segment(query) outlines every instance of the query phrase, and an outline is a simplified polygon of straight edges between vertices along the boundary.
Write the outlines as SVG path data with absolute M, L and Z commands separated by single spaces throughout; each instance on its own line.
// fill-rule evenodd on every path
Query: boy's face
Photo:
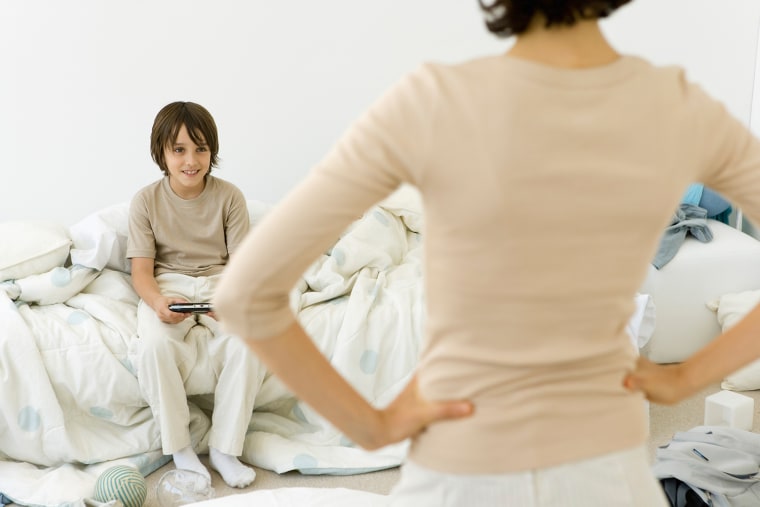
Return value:
M 179 196 L 185 198 L 197 197 L 203 190 L 205 183 L 205 175 L 209 172 L 210 166 L 211 154 L 204 141 L 201 145 L 196 145 L 190 137 L 184 123 L 178 133 L 176 141 L 164 148 L 164 153 L 166 164 L 169 174 L 169 182 L 172 189 Z

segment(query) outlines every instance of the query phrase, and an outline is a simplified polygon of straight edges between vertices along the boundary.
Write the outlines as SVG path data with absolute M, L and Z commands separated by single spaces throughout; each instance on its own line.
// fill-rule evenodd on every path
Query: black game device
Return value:
M 172 311 L 176 312 L 185 313 L 207 313 L 213 310 L 210 303 L 175 303 L 173 304 L 169 304 L 168 308 Z

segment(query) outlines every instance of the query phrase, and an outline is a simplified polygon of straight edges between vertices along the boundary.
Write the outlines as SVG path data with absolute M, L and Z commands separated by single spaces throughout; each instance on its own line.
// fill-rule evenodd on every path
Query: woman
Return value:
M 250 348 L 302 398 L 358 444 L 371 450 L 411 436 L 410 454 L 392 496 L 391 505 L 640 506 L 668 505 L 649 468 L 645 403 L 632 376 L 628 390 L 623 380 L 637 362 L 626 331 L 634 300 L 670 218 L 688 185 L 699 180 L 739 204 L 751 218 L 760 219 L 760 144 L 717 102 L 686 80 L 680 68 L 658 68 L 637 57 L 620 55 L 606 40 L 597 22 L 627 1 L 496 1 L 481 5 L 490 31 L 517 39 L 506 54 L 486 56 L 455 65 L 426 64 L 401 80 L 356 122 L 321 163 L 271 213 L 246 240 L 223 277 L 215 302 L 221 320 L 234 334 L 245 337 Z M 406 182 L 418 187 L 425 210 L 425 278 L 427 314 L 423 349 L 416 377 L 389 407 L 373 408 L 338 375 L 310 341 L 288 307 L 288 293 L 300 275 L 359 214 Z

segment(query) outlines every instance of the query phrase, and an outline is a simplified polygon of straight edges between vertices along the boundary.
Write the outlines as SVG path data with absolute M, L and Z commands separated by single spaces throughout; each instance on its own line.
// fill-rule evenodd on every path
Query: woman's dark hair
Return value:
M 572 25 L 580 19 L 594 19 L 606 17 L 619 7 L 631 1 L 629 0 L 478 0 L 484 14 L 486 26 L 490 32 L 501 37 L 507 37 L 524 32 L 536 14 L 540 14 L 546 21 L 546 26 L 559 25 Z
M 184 124 L 192 141 L 197 145 L 206 145 L 211 155 L 210 160 L 209 175 L 212 168 L 217 166 L 219 148 L 217 127 L 212 116 L 204 107 L 192 102 L 173 102 L 163 107 L 156 116 L 152 127 L 150 148 L 152 158 L 164 173 L 169 174 L 165 159 L 164 150 L 167 146 L 173 145 L 176 141 L 179 131 Z

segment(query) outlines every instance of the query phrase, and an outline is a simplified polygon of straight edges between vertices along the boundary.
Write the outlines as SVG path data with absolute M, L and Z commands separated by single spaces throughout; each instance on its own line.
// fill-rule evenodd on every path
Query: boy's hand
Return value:
M 191 316 L 191 313 L 174 312 L 168 308 L 169 304 L 180 303 L 190 303 L 186 300 L 181 298 L 172 298 L 161 296 L 154 301 L 153 308 L 159 318 L 163 323 L 170 324 L 176 324 Z

